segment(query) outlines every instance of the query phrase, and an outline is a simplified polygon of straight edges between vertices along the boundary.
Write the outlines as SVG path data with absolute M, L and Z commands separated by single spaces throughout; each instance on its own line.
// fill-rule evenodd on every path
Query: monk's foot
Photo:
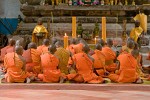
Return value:
M 31 81 L 31 79 L 30 78 L 26 78 L 26 83 L 30 83 Z
M 101 83 L 108 83 L 108 80 L 105 80 Z
M 59 83 L 64 83 L 66 80 L 66 78 L 62 77 L 60 77 L 60 79 Z
M 37 77 L 36 78 L 35 76 L 34 81 L 43 81 Z
M 0 79 L 1 83 L 7 83 L 5 78 L 3 78 L 1 80 Z
M 137 84 L 142 84 L 143 82 L 143 80 L 139 78 L 140 79 L 136 79 L 138 80 L 134 83 Z

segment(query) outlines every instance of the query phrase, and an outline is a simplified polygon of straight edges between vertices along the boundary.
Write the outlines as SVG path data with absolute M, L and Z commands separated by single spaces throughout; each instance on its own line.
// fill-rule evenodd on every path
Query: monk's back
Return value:
M 95 52 L 94 50 L 95 54 L 91 56 L 94 58 L 94 68 L 103 68 L 103 67 L 105 64 L 105 55 L 99 50 L 95 50 Z
M 88 58 L 87 54 L 83 53 L 79 53 L 74 55 L 74 60 L 76 63 L 76 68 L 77 68 L 79 73 L 91 73 L 92 69 L 92 66 L 93 62 Z
M 47 52 L 48 52 L 48 47 L 44 45 L 40 45 L 42 46 L 37 47 L 37 51 L 41 54 L 43 54 Z
M 20 59 L 16 53 L 13 52 L 11 53 L 6 54 L 5 59 L 5 65 L 7 68 L 7 70 L 10 70 L 14 72 L 19 72 L 23 70 L 21 68 L 23 67 L 23 63 Z
M 40 53 L 35 49 L 31 49 L 31 52 L 32 62 L 39 63 L 40 61 Z
M 41 55 L 41 63 L 44 71 L 45 70 L 56 70 L 59 63 L 59 60 L 53 55 L 49 53 L 48 53 Z
M 108 47 L 104 47 L 103 46 L 102 51 L 105 56 L 105 59 L 108 60 L 114 60 L 116 56 L 115 52 L 110 48 Z

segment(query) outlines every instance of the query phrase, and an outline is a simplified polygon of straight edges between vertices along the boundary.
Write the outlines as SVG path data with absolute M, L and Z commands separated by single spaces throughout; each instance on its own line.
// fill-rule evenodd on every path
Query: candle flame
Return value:
M 96 36 L 95 39 L 96 41 Z
M 66 32 L 65 35 L 66 36 L 67 36 Z

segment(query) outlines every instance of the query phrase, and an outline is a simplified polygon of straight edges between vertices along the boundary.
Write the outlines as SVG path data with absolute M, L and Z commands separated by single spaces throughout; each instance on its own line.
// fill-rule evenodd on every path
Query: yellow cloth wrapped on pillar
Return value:
M 48 36 L 48 32 L 46 28 L 42 25 L 36 25 L 36 26 L 33 31 L 32 36 L 32 42 L 37 42 L 36 35 L 38 33 L 45 33 L 44 39 L 45 38 L 49 37 Z
M 139 13 L 141 14 L 137 14 L 134 18 L 135 21 L 138 20 L 140 21 L 140 27 L 144 30 L 142 31 L 147 32 L 147 15 L 143 14 L 145 13 Z
M 138 38 L 141 34 L 143 31 L 144 30 L 140 27 L 135 27 L 137 28 L 133 28 L 130 33 L 130 38 L 131 38 L 136 42 L 137 42 Z

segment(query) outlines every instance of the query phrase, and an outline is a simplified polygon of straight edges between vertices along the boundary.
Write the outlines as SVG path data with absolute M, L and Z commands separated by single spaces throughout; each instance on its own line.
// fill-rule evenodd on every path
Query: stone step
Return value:
M 109 5 L 105 5 L 101 6 L 103 5 L 91 6 L 72 6 L 64 5 L 54 6 L 50 5 L 46 6 L 36 5 L 37 6 L 31 5 L 26 5 L 28 6 L 22 5 L 21 8 L 20 7 L 22 13 L 26 16 L 51 16 L 51 12 L 53 12 L 53 15 L 56 16 L 66 16 L 64 15 L 73 16 L 117 16 L 115 15 L 123 16 L 127 16 L 125 15 L 131 16 L 135 16 L 137 10 L 138 12 L 139 8 L 146 11 L 147 15 L 149 15 L 150 5 L 138 5 L 134 6 L 130 5 L 125 6 L 123 5 L 112 5 L 114 6 Z
M 102 19 L 101 21 L 102 17 L 98 16 L 99 17 L 89 16 L 77 16 L 77 22 L 86 23 L 94 23 L 96 22 L 101 23 Z M 123 21 L 126 17 L 127 20 L 127 23 L 134 23 L 133 17 L 127 17 L 119 16 L 117 19 L 117 16 L 111 17 L 107 16 L 109 17 L 106 17 L 107 23 L 117 23 L 115 22 L 119 23 L 123 23 Z M 70 16 L 59 16 L 59 17 L 57 16 L 55 17 L 53 17 L 53 22 L 56 23 L 71 23 L 72 21 L 72 17 Z M 24 20 L 25 23 L 36 23 L 39 17 L 33 16 L 29 17 L 31 16 L 27 17 L 25 17 Z M 49 19 L 51 23 L 52 21 L 52 17 L 50 16 L 51 17 L 44 16 L 46 17 L 41 17 L 43 22 L 47 22 Z M 148 22 L 150 22 L 150 16 L 148 16 Z M 118 22 L 117 20 L 118 18 Z

